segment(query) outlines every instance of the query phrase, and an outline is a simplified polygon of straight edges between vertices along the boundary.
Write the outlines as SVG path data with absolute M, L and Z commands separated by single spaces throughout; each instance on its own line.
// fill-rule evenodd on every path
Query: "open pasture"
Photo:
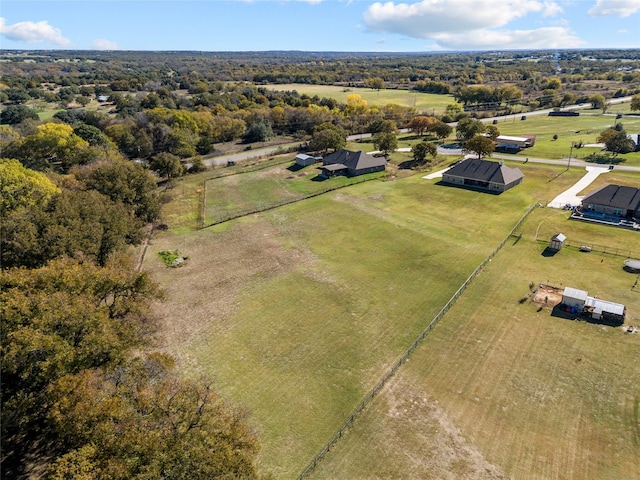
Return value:
M 259 467 L 281 478 L 294 478 L 349 415 L 354 407 L 434 316 L 476 266 L 495 247 L 523 213 L 549 189 L 555 195 L 581 178 L 583 171 L 558 172 L 558 168 L 524 165 L 525 183 L 499 196 L 443 186 L 414 176 L 402 180 L 368 182 L 188 234 L 191 213 L 186 206 L 198 203 L 188 195 L 198 195 L 197 187 L 174 190 L 181 206 L 173 210 L 173 222 L 182 227 L 155 235 L 143 264 L 167 290 L 169 301 L 154 308 L 162 326 L 161 347 L 176 355 L 187 374 L 212 376 L 223 395 L 248 407 L 263 444 Z M 177 249 L 189 258 L 184 267 L 168 270 L 157 258 L 157 251 Z
M 361 88 L 326 85 L 294 84 L 284 84 L 280 85 L 266 85 L 265 88 L 281 91 L 291 91 L 295 90 L 299 93 L 311 96 L 317 95 L 319 97 L 333 98 L 342 103 L 346 103 L 348 94 L 357 94 L 367 101 L 367 106 L 383 106 L 391 103 L 407 107 L 415 107 L 418 112 L 431 115 L 440 115 L 444 113 L 447 105 L 457 103 L 452 95 L 431 94 L 405 90 L 390 89 L 376 90 L 368 88 Z
M 255 172 L 226 176 L 209 180 L 204 183 L 206 191 L 206 198 L 204 224 L 209 225 L 231 218 L 289 203 L 331 190 L 381 177 L 384 173 L 374 173 L 351 178 L 343 176 L 337 176 L 330 179 L 319 178 L 320 171 L 315 164 L 302 168 L 298 167 L 295 163 L 286 163 Z
M 638 412 L 640 397 L 640 368 L 637 363 L 640 334 L 625 334 L 623 329 L 570 320 L 552 315 L 551 309 L 531 302 L 531 290 L 541 283 L 585 289 L 595 296 L 627 305 L 628 323 L 640 326 L 640 288 L 631 289 L 636 276 L 622 270 L 624 257 L 581 252 L 567 247 L 551 258 L 540 254 L 545 247 L 534 238 L 542 225 L 546 233 L 560 230 L 571 236 L 584 236 L 596 242 L 625 245 L 640 245 L 635 232 L 566 220 L 567 212 L 540 208 L 527 218 L 521 239 L 508 242 L 432 332 L 349 432 L 320 464 L 311 478 L 463 478 L 580 479 L 639 478 L 637 456 L 640 440 Z
M 503 135 L 515 135 L 532 134 L 536 135 L 536 145 L 520 152 L 517 156 L 538 157 L 555 159 L 562 158 L 568 158 L 571 152 L 572 158 L 582 158 L 594 152 L 599 152 L 601 148 L 575 148 L 571 149 L 571 145 L 581 143 L 585 145 L 595 143 L 598 136 L 602 131 L 612 126 L 617 122 L 622 124 L 628 133 L 640 133 L 640 116 L 626 117 L 619 119 L 613 114 L 606 115 L 589 113 L 581 113 L 580 117 L 550 117 L 546 115 L 539 115 L 529 116 L 523 121 L 517 118 L 499 122 L 495 125 Z M 618 156 L 628 165 L 640 166 L 640 151 Z M 557 140 L 553 140 L 554 135 L 558 136 Z

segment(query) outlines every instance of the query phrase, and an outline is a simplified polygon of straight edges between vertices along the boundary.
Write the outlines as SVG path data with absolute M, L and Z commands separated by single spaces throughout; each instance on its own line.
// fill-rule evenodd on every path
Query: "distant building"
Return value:
M 507 148 L 511 148 L 515 147 L 522 148 L 526 148 L 531 147 L 535 145 L 535 136 L 514 136 L 500 135 L 495 140 L 498 147 Z
M 468 158 L 455 165 L 443 173 L 442 182 L 454 185 L 462 186 L 497 193 L 501 193 L 521 183 L 524 177 L 521 171 L 517 168 L 506 167 L 502 162 L 496 162 L 474 158 Z
M 356 176 L 385 170 L 387 161 L 384 157 L 376 157 L 361 151 L 355 152 L 343 149 L 332 153 L 322 159 L 324 165 L 320 168 L 326 176 L 341 175 Z

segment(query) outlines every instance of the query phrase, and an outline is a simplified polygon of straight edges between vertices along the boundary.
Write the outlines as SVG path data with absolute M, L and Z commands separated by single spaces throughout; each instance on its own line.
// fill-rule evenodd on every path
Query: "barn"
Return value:
M 599 321 L 617 325 L 621 325 L 624 321 L 626 313 L 626 309 L 624 305 L 594 298 L 595 297 L 587 297 L 585 304 L 585 312 L 590 314 L 591 318 Z
M 562 249 L 564 245 L 566 240 L 566 236 L 565 235 L 561 233 L 556 233 L 551 239 L 549 247 L 550 249 L 558 251 Z

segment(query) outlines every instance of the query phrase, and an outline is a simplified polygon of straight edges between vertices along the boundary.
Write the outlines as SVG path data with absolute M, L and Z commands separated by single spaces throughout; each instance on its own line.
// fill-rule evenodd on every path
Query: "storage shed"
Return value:
M 584 309 L 586 301 L 588 297 L 588 292 L 570 287 L 565 287 L 563 292 L 562 303 L 563 304 L 574 309 L 578 312 L 582 312 Z
M 562 249 L 564 245 L 566 240 L 566 236 L 565 235 L 561 233 L 556 233 L 551 239 L 549 247 L 550 249 L 558 251 Z
M 322 157 L 316 157 L 305 154 L 299 154 L 295 157 L 295 161 L 296 165 L 303 167 L 307 166 L 312 165 L 317 162 L 322 160 Z

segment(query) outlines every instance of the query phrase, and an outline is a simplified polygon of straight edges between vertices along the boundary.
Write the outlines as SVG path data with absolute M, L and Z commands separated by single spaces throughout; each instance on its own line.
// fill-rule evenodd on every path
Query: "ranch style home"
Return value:
M 523 179 L 523 173 L 517 168 L 506 167 L 502 162 L 496 162 L 473 158 L 469 158 L 462 161 L 443 173 L 442 182 L 444 183 L 466 187 L 494 193 L 501 193 L 521 183 Z
M 613 216 L 623 218 L 640 220 L 640 188 L 609 184 L 591 193 L 584 198 L 581 203 L 581 211 L 586 212 L 600 214 L 607 216 Z
M 334 152 L 323 158 L 323 166 L 319 167 L 323 172 L 327 176 L 341 175 L 354 176 L 385 170 L 387 161 L 385 157 L 376 157 L 361 151 L 355 152 L 343 149 Z

